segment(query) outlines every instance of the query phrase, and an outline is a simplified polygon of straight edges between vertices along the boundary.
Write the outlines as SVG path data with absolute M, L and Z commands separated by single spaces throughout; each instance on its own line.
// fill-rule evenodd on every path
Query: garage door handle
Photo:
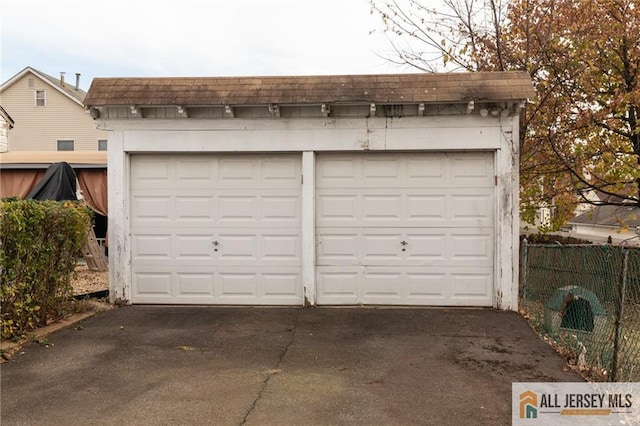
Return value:
M 215 246 L 218 246 L 219 244 L 219 242 L 218 241 L 214 241 L 211 243 Z
M 401 240 L 401 245 L 405 246 L 406 244 L 407 246 L 408 242 L 403 240 L 402 242 Z

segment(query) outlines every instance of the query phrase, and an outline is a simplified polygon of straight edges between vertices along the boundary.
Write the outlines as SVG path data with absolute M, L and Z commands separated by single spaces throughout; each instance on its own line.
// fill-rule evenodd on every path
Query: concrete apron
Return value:
M 511 420 L 511 383 L 529 381 L 579 381 L 583 380 L 567 369 L 562 358 L 537 336 L 518 313 L 486 309 L 298 308 L 254 308 L 133 306 L 105 311 L 74 326 L 47 336 L 49 345 L 30 344 L 2 367 L 1 417 L 3 426 L 15 424 L 151 424 L 217 424 L 228 425 L 303 424 L 509 424 Z

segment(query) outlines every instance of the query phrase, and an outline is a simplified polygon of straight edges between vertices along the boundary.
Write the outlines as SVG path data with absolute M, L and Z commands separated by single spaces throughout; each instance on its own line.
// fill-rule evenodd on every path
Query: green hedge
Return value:
M 0 290 L 1 339 L 22 337 L 28 330 L 45 325 L 50 321 L 63 317 L 72 298 L 73 290 L 70 282 L 80 250 L 86 241 L 88 227 L 91 222 L 91 213 L 88 208 L 75 202 L 40 201 L 30 200 L 3 199 L 0 203 L 0 265 L 1 269 Z

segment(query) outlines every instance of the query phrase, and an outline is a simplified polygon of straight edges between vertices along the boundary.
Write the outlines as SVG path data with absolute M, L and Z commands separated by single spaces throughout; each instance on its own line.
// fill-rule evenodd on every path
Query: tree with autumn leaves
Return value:
M 371 0 L 372 12 L 380 15 L 392 49 L 385 57 L 392 62 L 430 72 L 445 70 L 487 71 L 525 70 L 531 75 L 537 95 L 522 112 L 520 139 L 521 157 L 521 212 L 524 219 L 532 222 L 535 211 L 541 206 L 554 206 L 554 217 L 550 229 L 556 229 L 570 217 L 579 203 L 640 206 L 640 0 L 441 0 L 438 8 L 433 10 L 431 0 Z

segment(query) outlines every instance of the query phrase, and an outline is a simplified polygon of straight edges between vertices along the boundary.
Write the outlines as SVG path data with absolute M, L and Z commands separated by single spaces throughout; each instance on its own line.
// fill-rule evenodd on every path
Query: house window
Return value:
M 98 151 L 107 151 L 107 140 L 98 140 Z
M 44 90 L 36 90 L 35 93 L 35 106 L 38 107 L 45 107 L 46 105 L 46 91 Z
M 74 151 L 74 140 L 58 140 L 57 143 L 57 150 L 60 151 Z

